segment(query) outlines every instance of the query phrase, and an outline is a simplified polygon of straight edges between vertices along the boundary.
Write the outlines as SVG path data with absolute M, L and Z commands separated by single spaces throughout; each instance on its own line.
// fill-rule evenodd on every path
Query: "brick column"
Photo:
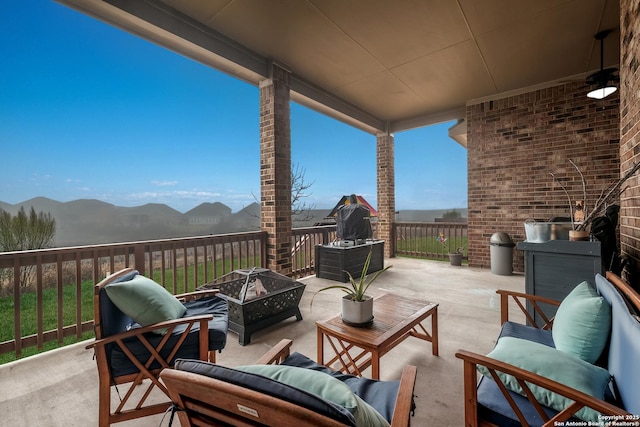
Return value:
M 261 82 L 259 86 L 260 106 L 260 169 L 261 191 L 261 229 L 268 233 L 266 264 L 267 268 L 285 275 L 290 275 L 292 270 L 291 251 L 291 160 L 289 71 L 271 63 L 270 78 Z
M 394 233 L 395 211 L 395 186 L 394 163 L 394 136 L 388 133 L 380 133 L 376 135 L 377 157 L 377 187 L 378 215 L 377 238 L 385 240 L 384 252 L 384 256 L 388 258 L 395 256 L 395 238 Z
M 620 82 L 619 86 L 620 98 L 620 138 L 619 151 L 621 167 L 620 175 L 624 174 L 636 163 L 640 161 L 640 69 L 638 65 L 640 61 L 640 4 L 633 0 L 622 0 L 620 4 L 621 22 Z M 638 282 L 640 278 L 640 211 L 640 180 L 637 176 L 630 179 L 625 183 L 626 191 L 622 193 L 620 207 L 620 244 L 622 253 L 629 261 L 626 271 L 625 278 L 635 285 L 635 289 L 639 290 Z

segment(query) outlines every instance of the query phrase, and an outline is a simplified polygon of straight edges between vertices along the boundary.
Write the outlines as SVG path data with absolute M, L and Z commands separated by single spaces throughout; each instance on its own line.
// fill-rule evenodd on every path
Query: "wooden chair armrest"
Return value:
M 194 324 L 200 321 L 201 329 L 208 331 L 208 322 L 213 319 L 213 315 L 209 314 L 202 314 L 204 315 L 191 316 L 173 320 L 160 322 L 152 325 L 133 329 L 116 334 L 97 340 L 86 346 L 86 349 L 90 349 L 99 346 L 103 346 L 110 343 L 141 335 L 159 329 L 169 328 L 168 334 L 174 330 L 176 326 L 183 324 Z
M 561 301 L 538 295 L 534 295 L 515 291 L 505 290 L 500 289 L 496 291 L 497 294 L 502 295 L 509 296 L 513 296 L 529 300 L 533 300 L 546 303 L 551 305 L 560 306 Z
M 399 388 L 393 415 L 391 422 L 391 427 L 408 427 L 410 424 L 410 419 L 411 413 L 414 409 L 413 404 L 413 396 L 417 373 L 417 369 L 416 366 L 410 365 L 406 365 L 403 369 Z
M 629 283 L 616 274 L 610 271 L 606 271 L 606 279 L 612 283 L 618 291 L 620 291 L 627 299 L 636 311 L 640 311 L 640 296 L 636 290 L 631 287 Z
M 609 403 L 547 378 L 526 370 L 498 360 L 465 350 L 460 350 L 454 355 L 465 362 L 464 373 L 464 384 L 465 414 L 466 426 L 477 426 L 477 373 L 476 369 L 477 365 L 483 365 L 489 370 L 507 400 L 516 414 L 521 416 L 520 410 L 516 407 L 507 390 L 497 376 L 496 372 L 501 372 L 513 376 L 524 390 L 530 402 L 537 408 L 539 413 L 543 410 L 535 400 L 526 383 L 532 383 L 575 402 L 549 420 L 545 422 L 544 427 L 549 427 L 568 420 L 577 412 L 585 406 L 600 412 L 604 415 L 630 415 L 627 411 Z M 469 410 L 475 410 L 476 414 L 468 414 Z M 548 418 L 541 414 L 541 418 L 545 420 Z M 526 424 L 522 418 L 521 423 Z M 475 423 L 469 421 L 475 419 Z
M 496 293 L 500 295 L 501 319 L 501 325 L 510 320 L 509 319 L 509 301 L 513 300 L 525 316 L 529 324 L 541 329 L 552 329 L 554 317 L 548 318 L 539 305 L 542 304 L 558 307 L 561 302 L 550 298 L 513 291 L 503 290 L 497 290 Z M 535 320 L 532 314 L 527 311 L 526 304 L 528 302 L 532 305 L 533 309 L 545 323 L 539 326 Z
M 219 293 L 219 289 L 208 289 L 204 290 L 196 291 L 180 294 L 176 294 L 175 297 L 179 300 L 184 302 L 202 298 L 215 295 Z
M 283 339 L 279 342 L 272 348 L 260 358 L 257 360 L 256 364 L 278 364 L 290 355 L 290 349 L 292 345 L 292 340 L 288 339 Z

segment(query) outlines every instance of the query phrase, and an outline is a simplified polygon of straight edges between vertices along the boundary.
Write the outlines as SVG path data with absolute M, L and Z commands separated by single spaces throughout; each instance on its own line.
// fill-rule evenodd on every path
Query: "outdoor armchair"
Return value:
M 96 285 L 94 291 L 95 341 L 86 348 L 94 348 L 99 377 L 99 426 L 105 426 L 119 422 L 164 412 L 170 405 L 166 387 L 157 378 L 163 369 L 173 367 L 177 358 L 187 358 L 215 361 L 215 352 L 223 349 L 226 343 L 228 312 L 226 301 L 216 295 L 216 290 L 205 291 L 173 296 L 160 285 L 141 275 L 133 268 L 126 268 L 109 276 Z M 112 412 L 111 386 L 116 388 L 118 400 Z M 165 394 L 151 395 L 155 387 Z M 128 385 L 123 393 L 118 389 L 118 385 Z

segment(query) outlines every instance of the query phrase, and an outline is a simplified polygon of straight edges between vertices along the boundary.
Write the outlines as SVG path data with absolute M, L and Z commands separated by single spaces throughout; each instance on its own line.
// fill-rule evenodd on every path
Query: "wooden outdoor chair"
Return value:
M 182 427 L 193 426 L 272 426 L 321 427 L 355 425 L 354 416 L 336 401 L 335 395 L 331 396 L 332 402 L 309 390 L 309 382 L 320 388 L 332 388 L 327 384 L 336 382 L 349 393 L 354 393 L 367 404 L 359 404 L 356 411 L 364 411 L 363 405 L 372 407 L 394 427 L 409 426 L 414 407 L 413 394 L 417 370 L 415 366 L 405 366 L 400 381 L 381 381 L 341 374 L 314 362 L 299 353 L 290 354 L 291 340 L 282 340 L 253 365 L 234 369 L 205 362 L 178 360 L 175 369 L 162 371 L 160 377 L 165 384 L 175 405 L 174 410 L 178 415 Z M 274 368 L 279 374 L 268 377 L 265 368 Z M 365 422 L 369 427 L 376 424 Z M 292 368 L 296 375 L 290 376 Z
M 103 427 L 115 423 L 164 412 L 172 403 L 159 392 L 156 397 L 150 394 L 155 387 L 168 396 L 167 388 L 157 379 L 163 369 L 172 367 L 178 358 L 189 358 L 215 361 L 215 352 L 223 349 L 226 343 L 228 320 L 228 308 L 225 300 L 215 295 L 217 290 L 203 291 L 173 296 L 161 286 L 140 275 L 133 268 L 127 268 L 109 276 L 96 285 L 94 290 L 95 340 L 87 349 L 94 348 L 99 377 L 99 425 Z M 166 310 L 161 304 L 173 306 L 179 311 L 183 305 L 187 310 L 180 317 L 143 326 L 133 320 L 131 310 L 141 310 L 140 316 L 149 316 L 153 309 Z M 120 293 L 124 289 L 138 294 L 143 287 L 163 297 L 149 301 L 150 295 L 142 295 L 148 299 L 127 294 L 115 300 L 114 288 Z M 119 401 L 112 412 L 111 386 L 115 386 Z M 124 308 L 124 302 L 132 306 L 123 309 L 130 314 L 126 314 L 113 302 L 112 298 Z M 118 385 L 129 385 L 123 395 L 119 392 Z M 142 280 L 145 286 L 138 286 Z

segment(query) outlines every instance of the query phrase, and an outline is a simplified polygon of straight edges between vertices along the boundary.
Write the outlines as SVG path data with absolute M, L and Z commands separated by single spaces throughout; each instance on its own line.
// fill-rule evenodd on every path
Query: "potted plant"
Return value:
M 359 278 L 355 279 L 349 272 L 345 270 L 349 278 L 349 284 L 338 284 L 325 287 L 318 290 L 311 299 L 310 305 L 312 305 L 314 299 L 317 294 L 324 291 L 332 289 L 339 289 L 345 293 L 342 299 L 342 320 L 349 325 L 358 326 L 368 325 L 373 319 L 373 298 L 365 293 L 370 286 L 378 277 L 392 266 L 388 266 L 376 272 L 367 279 L 367 275 L 372 255 L 372 251 L 369 251 Z
M 464 247 L 459 247 L 452 251 L 449 246 L 447 242 L 447 238 L 444 237 L 444 232 L 439 232 L 438 238 L 436 238 L 438 242 L 440 242 L 447 252 L 449 256 L 450 264 L 453 266 L 462 266 L 462 260 L 464 251 Z
M 625 175 L 602 190 L 599 197 L 594 204 L 592 209 L 588 212 L 587 205 L 586 183 L 584 176 L 579 167 L 570 158 L 568 161 L 580 175 L 582 187 L 582 200 L 577 200 L 573 203 L 568 191 L 561 181 L 557 179 L 553 172 L 549 172 L 553 179 L 563 190 L 568 200 L 570 216 L 572 224 L 572 230 L 569 231 L 569 240 L 589 240 L 589 227 L 594 219 L 603 214 L 608 205 L 626 189 L 622 187 L 625 182 L 640 169 L 640 162 L 635 164 Z

